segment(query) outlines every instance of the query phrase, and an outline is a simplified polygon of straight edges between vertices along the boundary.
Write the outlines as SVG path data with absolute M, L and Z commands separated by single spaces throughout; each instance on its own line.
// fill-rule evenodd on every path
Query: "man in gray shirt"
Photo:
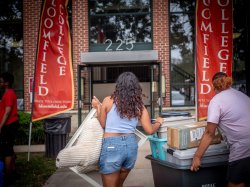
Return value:
M 213 80 L 213 84 L 216 95 L 212 99 L 209 104 L 208 108 L 208 112 L 207 127 L 205 131 L 200 144 L 194 156 L 191 168 L 192 171 L 198 171 L 201 163 L 201 158 L 204 153 L 213 139 L 215 131 L 218 126 L 222 132 L 225 136 L 229 145 L 230 149 L 228 172 L 228 187 L 234 187 L 238 186 L 243 187 L 250 186 L 250 98 L 246 95 L 241 92 L 231 88 L 232 83 L 232 79 L 224 73 L 220 72 L 214 75 Z

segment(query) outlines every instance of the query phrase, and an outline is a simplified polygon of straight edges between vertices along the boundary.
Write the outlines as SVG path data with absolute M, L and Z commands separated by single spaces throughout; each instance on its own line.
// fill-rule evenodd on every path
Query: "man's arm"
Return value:
M 201 164 L 201 158 L 209 146 L 213 139 L 215 135 L 216 127 L 217 129 L 217 124 L 209 122 L 208 121 L 206 128 L 206 129 L 202 137 L 201 141 L 197 150 L 194 156 L 191 167 L 191 171 L 195 171 L 199 170 L 199 168 Z

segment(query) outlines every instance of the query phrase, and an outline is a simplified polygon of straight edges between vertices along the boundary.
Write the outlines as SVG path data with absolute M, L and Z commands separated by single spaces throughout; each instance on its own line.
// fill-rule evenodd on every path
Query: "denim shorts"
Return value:
M 99 169 L 100 173 L 104 174 L 108 174 L 113 173 L 118 171 L 122 168 L 129 170 L 131 170 L 134 166 L 136 161 L 138 149 L 137 139 L 135 134 L 129 134 L 131 135 L 123 136 L 119 136 L 107 137 L 103 139 L 102 148 L 100 156 Z

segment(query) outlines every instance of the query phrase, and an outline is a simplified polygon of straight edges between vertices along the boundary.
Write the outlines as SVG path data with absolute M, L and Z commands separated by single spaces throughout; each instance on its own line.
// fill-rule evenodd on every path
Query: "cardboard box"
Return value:
M 204 122 L 197 122 L 186 124 L 182 124 L 168 127 L 167 132 L 167 140 L 168 146 L 177 149 L 187 149 L 195 147 L 198 147 L 203 134 L 205 131 L 205 127 L 206 129 L 207 122 L 203 121 Z M 211 144 L 221 143 L 221 134 L 216 129 L 216 134 Z
M 195 117 L 193 116 L 174 116 L 172 117 L 164 118 L 164 120 L 162 124 L 158 130 L 157 132 L 158 138 L 167 138 L 167 127 L 175 125 L 186 124 L 194 123 L 195 121 Z

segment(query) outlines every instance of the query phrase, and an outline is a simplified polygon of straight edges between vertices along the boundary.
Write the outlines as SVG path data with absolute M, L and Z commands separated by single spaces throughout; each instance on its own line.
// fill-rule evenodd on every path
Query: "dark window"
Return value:
M 7 71 L 12 72 L 15 77 L 15 81 L 13 86 L 17 94 L 18 99 L 19 109 L 23 109 L 23 88 L 24 90 L 23 83 L 24 72 L 23 57 L 23 31 L 22 8 L 22 0 L 10 0 L 6 1 L 0 1 L 0 73 Z
M 195 1 L 185 0 L 170 0 L 170 42 L 171 64 L 171 105 L 174 106 L 194 105 L 194 97 L 195 99 L 194 90 L 195 73 L 194 52 L 194 34 L 195 24 L 194 20 L 195 10 Z M 232 72 L 234 83 L 233 87 L 245 93 L 246 93 L 246 65 L 247 57 L 246 53 L 247 45 L 247 0 L 238 0 L 233 2 L 233 49 L 233 72 Z
M 114 83 L 120 74 L 127 71 L 132 72 L 137 76 L 140 82 L 150 82 L 150 66 L 148 65 L 144 65 L 138 66 L 134 65 L 128 66 L 127 65 L 123 66 L 119 65 L 121 66 L 105 67 L 94 67 L 93 70 L 93 83 Z
M 190 106 L 194 105 L 194 101 L 195 89 L 194 90 L 195 83 L 195 79 L 194 46 L 194 29 L 195 1 L 185 0 L 180 0 L 178 1 L 174 0 L 170 0 L 170 39 L 171 73 L 171 106 Z
M 23 111 L 24 85 L 24 75 L 23 52 L 23 18 L 22 20 L 23 12 L 23 0 L 9 0 L 7 1 L 0 1 L 0 73 L 7 71 L 12 72 L 15 77 L 15 81 L 13 86 L 17 94 L 18 100 L 18 109 Z M 71 27 L 72 4 L 70 0 L 68 8 L 69 14 L 69 21 Z
M 68 17 L 69 25 L 71 33 L 72 35 L 72 0 L 69 0 L 68 3 L 67 12 L 68 10 Z
M 138 78 L 140 82 L 150 82 L 150 70 L 149 66 L 141 67 L 142 66 L 138 67 L 128 67 L 112 68 L 107 68 L 107 79 L 113 82 L 115 82 L 118 77 L 121 73 L 129 71 L 129 72 L 133 72 Z
M 118 51 L 139 50 L 152 49 L 152 28 L 151 7 L 150 0 L 89 0 L 89 17 L 90 23 L 89 27 L 90 39 L 90 51 Z
M 170 12 L 173 13 L 186 13 L 184 12 L 188 13 L 196 11 L 195 10 L 195 1 L 193 0 L 189 1 L 191 0 L 170 0 Z
M 236 0 L 238 1 L 234 1 L 233 8 L 234 6 L 233 13 L 234 18 L 233 39 L 233 73 L 233 77 L 234 83 L 233 87 L 245 93 L 246 93 L 246 64 L 247 58 L 246 60 L 247 39 L 247 26 L 246 28 L 247 22 L 247 4 L 246 0 Z

